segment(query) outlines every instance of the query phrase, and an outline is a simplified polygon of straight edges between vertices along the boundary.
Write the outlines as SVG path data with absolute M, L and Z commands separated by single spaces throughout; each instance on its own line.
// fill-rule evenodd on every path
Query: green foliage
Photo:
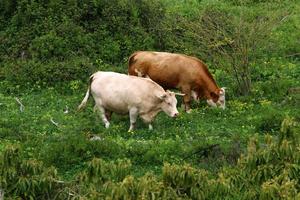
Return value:
M 97 199 L 105 197 L 109 199 L 119 199 L 126 198 L 139 199 L 143 198 L 150 199 L 154 196 L 158 199 L 212 199 L 238 199 L 269 198 L 273 196 L 283 198 L 290 198 L 298 194 L 299 183 L 297 178 L 299 174 L 299 124 L 292 119 L 286 118 L 280 127 L 261 129 L 260 124 L 266 123 L 266 118 L 273 113 L 281 115 L 281 112 L 276 112 L 274 102 L 262 100 L 256 106 L 252 103 L 235 100 L 228 101 L 228 110 L 223 111 L 204 108 L 197 109 L 190 114 L 183 114 L 178 120 L 171 121 L 161 114 L 155 125 L 155 130 L 151 133 L 144 127 L 139 127 L 139 133 L 127 134 L 128 117 L 113 116 L 115 122 L 109 130 L 105 130 L 98 119 L 91 113 L 92 105 L 86 112 L 76 113 L 71 109 L 70 113 L 64 114 L 63 110 L 66 104 L 75 109 L 82 97 L 64 96 L 65 100 L 52 89 L 36 95 L 20 99 L 25 106 L 24 112 L 20 112 L 18 105 L 12 98 L 6 98 L 2 95 L 0 99 L 4 104 L 0 105 L 6 116 L 0 119 L 1 129 L 1 141 L 21 142 L 17 148 L 4 143 L 0 149 L 2 158 L 10 158 L 3 161 L 1 167 L 2 172 L 10 172 L 7 168 L 20 169 L 14 176 L 14 180 L 9 179 L 10 175 L 3 174 L 1 186 L 4 190 L 6 195 L 27 198 L 43 198 L 42 194 L 57 194 L 56 199 L 76 198 Z M 247 151 L 242 155 L 237 165 L 229 159 L 239 156 L 240 148 L 228 146 L 228 142 L 234 139 L 243 142 L 257 131 L 271 132 L 273 136 L 267 135 L 264 143 L 261 142 L 261 134 L 250 140 Z M 26 187 L 20 185 L 20 189 L 16 191 L 11 190 L 14 183 L 23 184 L 19 179 L 23 177 L 23 173 L 27 173 Z M 221 147 L 204 154 L 198 150 L 218 142 Z M 63 181 L 56 175 L 56 170 L 64 176 L 69 182 Z M 40 177 L 49 176 L 52 181 L 40 182 Z M 57 127 L 49 121 L 52 117 L 58 123 Z M 75 86 L 70 85 L 75 93 L 79 90 Z M 96 133 L 100 140 L 91 140 Z M 165 164 L 161 173 L 161 166 L 165 161 L 172 164 Z M 11 156 L 7 157 L 7 152 L 16 152 Z M 254 117 L 259 112 L 266 114 Z M 39 124 L 39 126 L 32 126 L 32 122 Z M 22 124 L 18 128 L 12 124 Z M 146 175 L 149 170 L 155 173 Z M 299 116 L 294 112 L 294 117 Z M 225 125 L 231 123 L 230 127 Z
M 265 108 L 266 109 L 260 117 L 262 117 L 261 118 L 257 127 L 259 132 L 264 132 L 273 133 L 279 131 L 280 127 L 281 127 L 281 123 L 284 118 L 284 114 L 281 112 L 265 104 L 269 103 L 269 102 L 265 100 L 266 101 L 260 101 L 260 102 Z
M 78 181 L 84 183 L 94 185 L 102 185 L 106 182 L 111 181 L 121 181 L 128 175 L 130 170 L 131 164 L 129 160 L 125 160 L 123 161 L 119 160 L 118 159 L 116 163 L 112 162 L 111 163 L 107 163 L 100 159 L 95 158 L 87 164 L 87 168 L 77 177 Z
M 43 83 L 36 80 L 38 68 L 53 68 L 53 65 L 60 65 L 58 72 L 63 73 L 73 59 L 87 60 L 94 70 L 88 70 L 88 74 L 95 71 L 95 61 L 100 58 L 105 65 L 119 65 L 124 66 L 129 55 L 137 50 L 159 50 L 184 53 L 197 56 L 209 64 L 212 69 L 222 69 L 222 76 L 226 73 L 231 77 L 230 85 L 241 94 L 246 94 L 252 91 L 252 80 L 257 75 L 252 72 L 254 67 L 262 63 L 257 63 L 257 58 L 263 58 L 267 55 L 274 56 L 279 56 L 297 59 L 298 55 L 296 40 L 299 36 L 299 16 L 296 11 L 300 5 L 285 0 L 283 9 L 279 2 L 253 1 L 212 2 L 191 0 L 187 1 L 161 1 L 147 0 L 139 1 L 119 0 L 109 1 L 105 0 L 89 1 L 27 1 L 23 0 L 9 1 L 5 0 L 0 9 L 2 15 L 0 37 L 0 52 L 3 56 L 1 58 L 0 78 L 8 81 L 12 84 L 22 85 L 23 81 L 37 85 Z M 11 73 L 23 66 L 35 66 L 34 70 L 24 70 L 33 73 L 35 77 L 27 76 L 14 80 Z M 83 81 L 87 71 L 83 70 L 73 73 L 67 70 L 70 77 L 60 77 L 59 81 L 69 82 L 78 79 Z M 52 79 L 53 75 L 42 69 L 45 84 L 52 85 L 57 81 Z M 271 6 L 274 12 L 268 12 L 263 8 Z M 125 66 L 124 70 L 115 70 L 125 72 Z
M 299 164 L 300 160 L 299 153 L 299 133 L 292 131 L 294 129 L 295 123 L 292 119 L 288 118 L 282 122 L 279 138 L 282 139 L 277 140 L 268 135 L 265 138 L 265 142 L 266 146 L 261 146 L 256 138 L 251 139 L 248 146 L 248 151 L 247 155 L 242 155 L 237 165 L 236 176 L 231 171 L 228 175 L 228 179 L 230 176 L 233 184 L 247 191 L 251 191 L 252 188 L 257 191 L 255 196 L 265 199 L 274 198 L 285 199 L 294 198 L 299 192 L 299 179 L 298 179 L 300 171 Z
M 253 5 L 251 6 L 255 5 L 256 6 L 257 4 L 270 3 L 270 4 L 275 3 L 273 4 L 277 3 L 281 3 L 283 1 L 277 0 L 230 0 L 230 2 L 231 2 L 235 5 L 246 5 L 250 6 Z
M 54 32 L 49 32 L 49 33 L 40 37 L 34 39 L 32 42 L 30 46 L 30 53 L 34 59 L 35 58 L 44 61 L 53 57 L 56 57 L 60 60 L 64 59 L 63 58 L 68 56 L 68 51 L 69 47 L 67 45 L 67 41 L 66 41 L 61 37 L 57 36 Z
M 251 82 L 252 78 L 251 69 L 253 64 L 257 58 L 263 56 L 262 51 L 266 48 L 271 36 L 273 28 L 279 25 L 279 19 L 284 18 L 283 13 L 278 12 L 276 15 L 259 9 L 255 10 L 245 6 L 235 7 L 229 6 L 225 4 L 213 4 L 203 8 L 192 17 L 182 17 L 174 23 L 179 24 L 174 30 L 174 34 L 178 33 L 179 39 L 184 46 L 179 46 L 185 53 L 197 55 L 199 57 L 212 63 L 211 67 L 221 69 L 229 74 L 234 79 L 237 86 L 237 92 L 244 95 L 250 93 L 252 85 Z
M 194 199 L 201 199 L 205 198 L 205 192 L 207 192 L 202 189 L 205 189 L 208 184 L 208 174 L 206 171 L 202 170 L 197 170 L 189 166 L 171 166 L 168 164 L 166 164 L 163 169 L 163 181 L 165 186 L 174 188 L 179 196 L 186 197 L 190 196 Z
M 55 197 L 54 191 L 58 189 L 60 186 L 58 179 L 57 173 L 55 168 L 51 167 L 48 168 L 43 166 L 43 163 L 36 160 L 26 160 L 22 159 L 20 151 L 21 151 L 20 147 L 16 146 L 7 146 L 4 150 L 1 155 L 0 170 L 0 181 L 1 189 L 6 193 L 4 194 L 13 197 L 19 197 L 25 199 L 49 199 Z
M 266 199 L 275 198 L 286 199 L 295 198 L 299 193 L 299 175 L 300 171 L 299 164 L 300 160 L 299 143 L 295 136 L 299 134 L 292 131 L 295 124 L 292 120 L 287 118 L 283 121 L 280 134 L 283 139 L 278 141 L 268 135 L 265 139 L 265 146 L 261 147 L 259 142 L 254 137 L 249 143 L 246 155 L 242 155 L 236 167 L 230 169 L 226 168 L 218 174 L 217 178 L 210 178 L 210 174 L 204 170 L 198 170 L 187 165 L 180 166 L 165 164 L 162 175 L 162 184 L 159 180 L 155 182 L 155 188 L 149 186 L 149 175 L 136 180 L 132 176 L 127 176 L 123 181 L 118 184 L 114 184 L 110 183 L 105 186 L 108 197 L 114 199 L 129 198 L 138 199 L 145 195 L 145 190 L 149 191 L 150 188 L 156 192 L 156 198 L 160 199 L 160 194 L 164 194 L 163 198 L 168 199 L 180 198 L 187 199 L 204 199 L 208 198 L 221 199 L 237 199 L 250 199 L 255 198 Z M 102 195 L 98 193 L 94 198 Z M 146 177 L 148 182 L 144 182 Z
M 22 60 L 18 60 L 13 63 L 7 64 L 4 70 L 4 74 L 6 75 L 6 80 L 10 82 L 14 82 L 12 86 L 25 87 L 30 87 L 32 84 L 44 87 L 58 85 L 58 83 L 62 83 L 77 80 L 87 80 L 87 76 L 84 74 L 90 74 L 97 70 L 95 68 L 90 60 L 84 57 L 73 57 L 75 58 L 62 62 L 58 60 L 53 60 L 49 62 L 42 62 L 39 60 L 32 60 L 28 61 Z
M 3 12 L 1 16 L 10 16 L 5 20 L 0 21 L 4 28 L 0 32 L 0 53 L 4 55 L 0 60 L 4 63 L 0 70 L 0 78 L 7 80 L 11 83 L 21 85 L 24 81 L 32 84 L 39 85 L 43 82 L 48 85 L 52 85 L 58 82 L 66 82 L 77 79 L 86 80 L 83 78 L 95 71 L 95 60 L 100 59 L 109 64 L 123 63 L 132 52 L 142 49 L 152 49 L 156 46 L 161 46 L 160 26 L 161 21 L 164 17 L 164 7 L 157 1 L 131 1 L 127 0 L 121 1 L 117 0 L 111 1 L 102 0 L 81 2 L 82 1 L 44 1 L 46 2 L 18 0 L 11 2 L 5 1 L 5 4 L 0 9 Z M 43 79 L 38 82 L 37 79 Z

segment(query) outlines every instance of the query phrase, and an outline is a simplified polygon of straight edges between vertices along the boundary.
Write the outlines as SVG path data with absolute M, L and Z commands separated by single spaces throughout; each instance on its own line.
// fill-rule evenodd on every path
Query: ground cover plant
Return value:
M 187 1 L 121 0 L 71 1 L 53 0 L 49 1 L 3 0 L 0 5 L 0 194 L 6 199 L 296 199 L 300 198 L 300 137 L 300 72 L 299 51 L 300 25 L 299 4 L 294 0 L 280 1 L 205 1 L 191 0 Z M 206 62 L 218 85 L 226 86 L 226 110 L 210 108 L 204 102 L 193 102 L 191 114 L 186 114 L 180 106 L 182 99 L 178 97 L 180 117 L 171 119 L 161 112 L 156 118 L 153 131 L 149 131 L 147 126 L 139 120 L 135 132 L 128 133 L 128 116 L 113 115 L 110 129 L 105 129 L 99 116 L 93 112 L 93 99 L 89 100 L 87 108 L 79 113 L 77 109 L 86 91 L 89 75 L 98 70 L 127 73 L 127 57 L 136 50 L 150 50 L 176 52 L 196 56 Z

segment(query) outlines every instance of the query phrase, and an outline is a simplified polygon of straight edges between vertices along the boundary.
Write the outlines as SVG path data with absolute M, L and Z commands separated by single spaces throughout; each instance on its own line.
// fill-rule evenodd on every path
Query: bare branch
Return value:
M 19 99 L 20 98 L 15 97 L 15 99 L 20 106 L 20 111 L 23 112 L 25 108 L 25 107 Z
M 53 124 L 58 127 L 59 124 L 53 120 L 53 118 L 50 119 L 50 120 L 52 124 Z
M 66 114 L 69 113 L 68 107 L 67 104 L 64 110 L 65 115 Z
M 4 190 L 0 188 L 0 200 L 4 200 Z

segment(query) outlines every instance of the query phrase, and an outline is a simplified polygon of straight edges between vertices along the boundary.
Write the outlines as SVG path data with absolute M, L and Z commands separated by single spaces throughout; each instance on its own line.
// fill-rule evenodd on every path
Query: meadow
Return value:
M 104 1 L 44 1 L 6 0 L 0 6 L 0 56 L 0 193 L 7 199 L 296 199 L 300 198 L 300 89 L 299 33 L 300 24 L 299 5 L 294 1 L 181 1 L 130 1 L 124 0 Z M 188 114 L 180 107 L 182 99 L 178 97 L 179 118 L 173 119 L 161 112 L 155 120 L 152 132 L 139 118 L 135 132 L 129 133 L 129 117 L 113 114 L 110 127 L 106 130 L 98 114 L 93 111 L 94 100 L 89 99 L 87 108 L 78 113 L 77 108 L 84 96 L 87 88 L 89 75 L 98 70 L 127 73 L 127 58 L 133 52 L 140 49 L 147 50 L 178 52 L 199 57 L 205 61 L 219 86 L 226 86 L 226 110 L 209 107 L 204 101 L 192 104 L 192 112 Z

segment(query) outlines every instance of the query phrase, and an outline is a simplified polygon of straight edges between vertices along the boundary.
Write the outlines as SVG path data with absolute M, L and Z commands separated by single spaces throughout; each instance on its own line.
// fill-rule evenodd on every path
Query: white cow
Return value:
M 99 109 L 101 113 L 101 116 L 106 128 L 108 128 L 110 124 L 109 122 L 112 112 L 120 114 L 125 114 L 129 113 L 130 121 L 130 127 L 128 131 L 133 131 L 138 115 L 145 123 L 149 124 L 149 130 L 153 130 L 151 123 L 160 111 L 164 111 L 169 117 L 175 117 L 179 114 L 176 107 L 177 101 L 175 97 L 175 93 L 169 91 L 165 91 L 163 88 L 153 81 L 149 79 L 112 72 L 101 72 L 99 71 L 90 76 L 90 84 L 85 96 L 78 108 L 79 110 L 85 106 L 89 97 L 90 92 L 95 100 L 95 109 Z

